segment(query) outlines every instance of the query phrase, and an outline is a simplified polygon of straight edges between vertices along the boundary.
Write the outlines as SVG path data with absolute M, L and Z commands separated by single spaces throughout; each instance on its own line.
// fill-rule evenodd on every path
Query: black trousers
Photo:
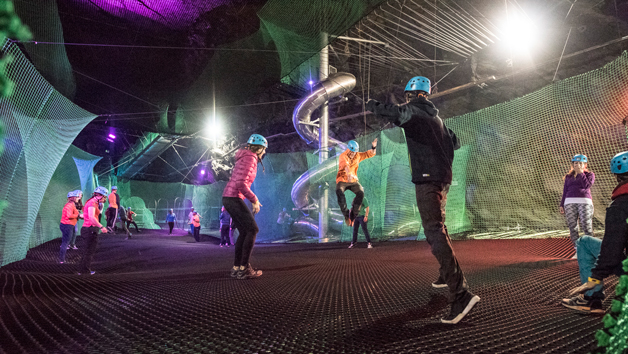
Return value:
M 115 208 L 110 207 L 106 210 L 105 214 L 106 214 L 107 227 L 115 228 L 115 224 L 117 216 L 117 209 Z
M 169 233 L 171 234 L 173 230 L 174 226 L 174 222 L 168 222 L 169 228 Z
M 352 191 L 355 195 L 352 204 L 352 209 L 353 215 L 350 217 L 353 219 L 357 216 L 359 211 L 361 207 L 364 196 L 364 190 L 359 182 L 350 183 L 344 182 L 338 182 L 336 186 L 336 193 L 338 201 L 339 206 L 345 218 L 349 218 L 349 211 L 347 207 L 346 198 L 344 194 L 346 190 Z
M 445 223 L 445 215 L 446 195 L 449 189 L 449 184 L 436 183 L 424 183 L 415 185 L 417 202 L 418 207 L 427 241 L 431 248 L 432 253 L 436 258 L 440 266 L 439 272 L 442 279 L 447 283 L 450 293 L 450 302 L 462 296 L 466 293 L 468 288 L 467 283 L 453 250 L 450 238 Z
M 234 266 L 247 266 L 249 262 L 255 242 L 257 234 L 259 230 L 258 226 L 252 213 L 241 198 L 234 197 L 222 197 L 222 203 L 231 216 L 235 227 L 239 230 L 239 235 L 235 244 L 235 255 Z
M 368 222 L 364 221 L 364 216 L 359 216 L 355 218 L 353 228 L 353 234 L 352 243 L 356 243 L 357 241 L 358 233 L 360 224 L 365 235 L 366 241 L 371 244 L 370 235 L 367 227 L 367 223 Z
M 83 248 L 84 250 L 83 256 L 79 265 L 79 273 L 87 273 L 91 271 L 90 267 L 94 257 L 95 252 L 97 248 L 99 236 L 99 228 L 94 226 L 90 227 L 81 227 L 81 237 L 86 241 L 86 247 Z
M 193 236 L 196 242 L 200 242 L 200 231 L 201 227 L 200 226 L 196 227 L 195 225 Z
M 229 245 L 231 244 L 229 236 L 230 229 L 230 225 L 228 224 L 226 225 L 222 225 L 220 231 L 221 238 L 220 243 L 222 245 Z
M 128 221 L 126 222 L 127 226 L 127 229 L 129 229 L 131 224 L 133 224 L 136 230 L 136 232 L 140 233 L 139 232 L 139 230 L 137 224 L 133 221 Z

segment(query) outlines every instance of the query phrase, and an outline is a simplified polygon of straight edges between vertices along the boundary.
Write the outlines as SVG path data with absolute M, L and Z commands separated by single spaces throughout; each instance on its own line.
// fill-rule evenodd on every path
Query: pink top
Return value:
M 83 227 L 89 227 L 93 226 L 98 227 L 98 225 L 93 225 L 91 224 L 91 220 L 89 216 L 89 209 L 90 207 L 94 208 L 95 212 L 94 216 L 97 220 L 100 213 L 100 210 L 98 204 L 97 198 L 92 198 L 88 200 L 83 209 L 84 211 L 84 220 Z
M 251 151 L 246 149 L 240 149 L 236 154 L 236 163 L 232 173 L 232 175 L 223 192 L 223 197 L 238 197 L 242 199 L 247 198 L 252 203 L 256 203 L 258 199 L 255 194 L 251 191 L 250 187 L 255 179 L 257 171 L 258 155 Z

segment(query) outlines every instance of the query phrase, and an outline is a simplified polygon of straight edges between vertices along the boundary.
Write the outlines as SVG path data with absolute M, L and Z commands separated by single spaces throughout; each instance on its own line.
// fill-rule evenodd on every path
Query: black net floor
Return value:
M 351 250 L 346 243 L 320 244 L 257 244 L 251 262 L 264 273 L 260 279 L 236 280 L 229 277 L 234 248 L 219 248 L 217 239 L 206 236 L 200 244 L 188 236 L 164 237 L 164 233 L 147 231 L 127 241 L 122 235 L 102 236 L 93 266 L 94 276 L 79 276 L 74 274 L 82 250 L 69 250 L 66 264 L 56 264 L 59 240 L 48 242 L 29 251 L 26 259 L 0 268 L 0 353 L 444 353 L 585 353 L 594 348 L 594 332 L 601 327 L 601 317 L 583 315 L 570 311 L 559 304 L 569 289 L 579 284 L 577 261 L 569 259 L 574 252 L 568 239 L 486 240 L 454 241 L 453 245 L 471 289 L 482 300 L 459 325 L 442 325 L 438 319 L 447 313 L 446 291 L 432 288 L 430 283 L 437 278 L 438 266 L 426 242 L 383 242 L 368 250 L 364 241 Z M 607 283 L 607 293 L 615 286 L 616 278 Z M 610 295 L 604 305 L 610 306 Z

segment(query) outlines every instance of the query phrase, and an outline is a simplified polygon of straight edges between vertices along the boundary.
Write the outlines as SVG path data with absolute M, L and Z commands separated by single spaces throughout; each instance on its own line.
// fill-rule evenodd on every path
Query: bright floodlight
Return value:
M 116 139 L 116 136 L 113 134 L 109 134 L 109 136 L 108 134 L 109 138 L 114 139 Z
M 310 79 L 309 84 L 311 87 L 314 83 L 314 81 L 312 80 L 311 81 Z
M 508 14 L 503 26 L 502 39 L 512 50 L 519 51 L 526 51 L 532 48 L 535 44 L 538 38 L 537 27 L 534 22 L 521 11 L 513 11 Z
M 220 140 L 222 139 L 224 134 L 223 131 L 222 125 L 221 125 L 220 121 L 216 120 L 212 122 L 213 119 L 210 118 L 210 122 L 208 124 L 206 128 L 206 136 L 212 140 Z
M 205 174 L 205 170 L 203 170 L 205 169 L 201 170 L 201 174 L 204 175 Z

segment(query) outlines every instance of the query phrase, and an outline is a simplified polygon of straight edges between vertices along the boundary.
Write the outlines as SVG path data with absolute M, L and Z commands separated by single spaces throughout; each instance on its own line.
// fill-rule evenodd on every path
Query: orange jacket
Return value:
M 108 199 L 109 203 L 109 207 L 118 209 L 116 193 L 112 192 L 111 194 L 110 192 Z
M 74 202 L 68 202 L 64 207 L 62 212 L 61 223 L 63 224 L 72 225 L 76 225 L 79 216 L 79 212 L 76 207 Z
M 336 183 L 343 182 L 349 182 L 349 176 L 350 174 L 353 178 L 352 182 L 358 182 L 357 173 L 358 168 L 360 162 L 371 157 L 375 156 L 375 151 L 370 148 L 367 152 L 357 152 L 353 159 L 350 159 L 349 156 L 350 150 L 347 150 L 339 156 L 339 169 L 336 180 Z M 349 175 L 347 175 L 347 167 L 348 169 Z
M 200 227 L 200 219 L 199 215 L 195 215 L 193 218 L 193 223 L 195 228 L 198 227 Z

